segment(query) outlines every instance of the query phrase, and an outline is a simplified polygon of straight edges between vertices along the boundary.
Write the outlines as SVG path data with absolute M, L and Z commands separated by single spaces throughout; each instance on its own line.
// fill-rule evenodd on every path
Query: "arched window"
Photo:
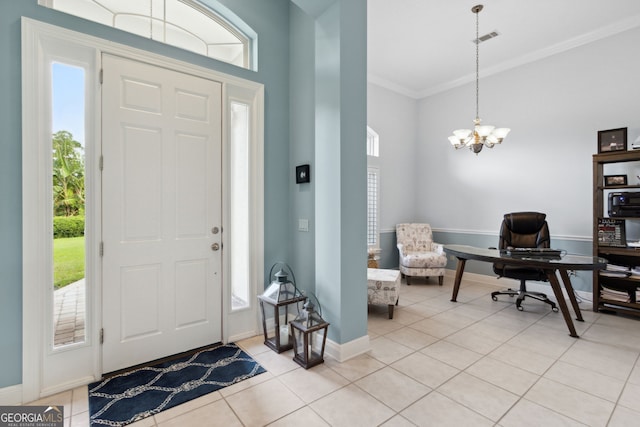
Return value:
M 257 66 L 252 59 L 256 37 L 248 27 L 241 30 L 218 12 L 196 0 L 37 0 L 40 5 L 93 21 L 157 41 L 242 67 L 255 70 Z

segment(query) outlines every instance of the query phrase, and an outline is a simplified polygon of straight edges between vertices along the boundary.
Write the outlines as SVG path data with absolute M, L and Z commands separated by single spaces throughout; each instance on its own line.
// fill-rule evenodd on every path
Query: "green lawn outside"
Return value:
M 54 289 L 58 289 L 85 277 L 85 241 L 84 237 L 74 237 L 72 238 L 64 238 L 54 239 L 53 251 L 54 263 Z

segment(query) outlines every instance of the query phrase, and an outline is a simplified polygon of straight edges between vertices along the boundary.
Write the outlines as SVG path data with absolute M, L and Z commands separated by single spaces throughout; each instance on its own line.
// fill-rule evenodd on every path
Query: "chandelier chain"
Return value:
M 476 15 L 476 38 L 475 42 L 476 46 L 476 119 L 479 119 L 479 42 L 480 44 L 479 37 L 479 10 L 475 13 Z

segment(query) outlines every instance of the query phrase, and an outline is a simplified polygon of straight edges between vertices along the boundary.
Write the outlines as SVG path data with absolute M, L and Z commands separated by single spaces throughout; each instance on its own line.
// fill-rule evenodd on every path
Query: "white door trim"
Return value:
M 95 241 L 100 220 L 100 199 L 99 186 L 91 169 L 96 167 L 98 154 L 93 146 L 87 147 L 85 160 L 87 197 L 86 204 L 87 249 L 85 275 L 87 282 L 95 286 L 87 286 L 86 303 L 85 342 L 53 349 L 52 204 L 52 170 L 51 143 L 52 137 L 51 114 L 51 65 L 54 60 L 79 65 L 86 70 L 86 112 L 94 111 L 100 94 L 97 90 L 97 60 L 94 50 L 74 43 L 68 39 L 42 35 L 26 24 L 23 28 L 23 104 L 23 141 L 22 146 L 23 192 L 23 399 L 27 401 L 44 395 L 51 394 L 86 383 L 96 377 L 97 362 L 94 358 L 96 345 L 96 306 L 90 303 L 95 300 L 99 264 Z M 95 116 L 86 115 L 85 126 L 87 139 L 95 140 L 99 127 Z M 66 363 L 66 369 L 46 369 L 49 365 L 61 362 Z M 48 330 L 43 325 L 52 326 Z
M 93 321 L 87 330 L 92 357 L 93 375 L 79 377 L 42 390 L 43 361 L 46 343 L 43 331 L 45 299 L 42 295 L 43 283 L 50 283 L 49 273 L 52 262 L 44 245 L 50 245 L 50 194 L 47 190 L 50 153 L 42 151 L 43 141 L 51 140 L 51 128 L 47 101 L 43 101 L 43 52 L 50 43 L 58 42 L 76 45 L 84 49 L 94 49 L 96 59 L 104 52 L 129 58 L 205 78 L 220 81 L 223 85 L 223 153 L 228 147 L 228 93 L 243 93 L 250 104 L 254 128 L 251 134 L 251 175 L 250 179 L 251 221 L 251 265 L 252 302 L 251 309 L 232 313 L 230 309 L 228 284 L 223 284 L 223 342 L 235 337 L 252 335 L 257 332 L 257 310 L 255 299 L 258 287 L 263 285 L 264 257 L 263 239 L 264 227 L 263 171 L 264 88 L 261 84 L 198 66 L 23 17 L 22 21 L 23 117 L 22 131 L 23 145 L 23 345 L 22 403 L 90 382 L 102 374 L 101 353 L 97 338 L 101 325 L 101 283 L 97 280 L 87 300 L 88 310 L 92 312 Z M 94 234 L 99 235 L 99 222 L 87 222 Z M 228 182 L 223 182 L 223 205 L 228 197 Z M 94 274 L 100 271 L 101 263 L 98 256 L 93 267 Z M 101 115 L 99 105 L 93 113 L 97 124 Z M 223 277 L 229 276 L 224 270 L 228 265 L 223 266 Z

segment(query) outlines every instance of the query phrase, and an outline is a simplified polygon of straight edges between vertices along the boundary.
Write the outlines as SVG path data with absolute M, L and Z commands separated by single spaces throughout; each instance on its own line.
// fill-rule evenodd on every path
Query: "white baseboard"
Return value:
M 44 397 L 49 396 L 60 393 L 66 391 L 75 389 L 75 388 L 87 385 L 98 380 L 98 379 L 92 376 L 84 376 L 86 377 L 79 378 L 72 381 L 59 384 L 53 387 L 48 387 L 43 389 L 40 396 L 41 398 Z
M 5 406 L 17 406 L 22 404 L 22 387 L 22 383 L 17 385 L 10 386 L 8 387 L 0 388 L 0 405 Z
M 259 332 L 255 331 L 250 331 L 246 332 L 240 333 L 229 337 L 226 343 L 225 344 L 229 343 L 233 343 L 239 341 L 256 336 L 257 335 L 263 335 L 262 331 Z
M 327 338 L 325 349 L 326 354 L 339 362 L 343 362 L 347 360 L 369 351 L 370 349 L 370 340 L 368 335 L 365 335 L 349 342 L 343 344 L 339 344 Z

